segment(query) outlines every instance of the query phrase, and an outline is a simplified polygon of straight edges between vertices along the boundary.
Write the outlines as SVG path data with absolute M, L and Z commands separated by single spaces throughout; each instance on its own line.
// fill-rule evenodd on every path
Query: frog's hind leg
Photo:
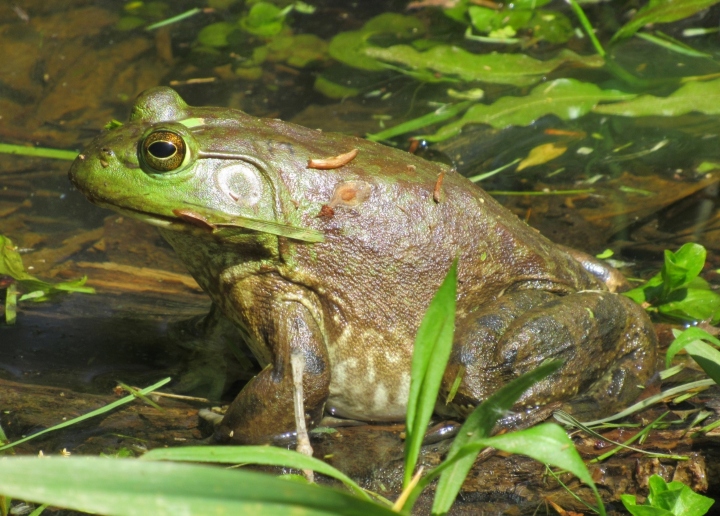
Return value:
M 559 359 L 564 362 L 559 370 L 532 386 L 520 399 L 515 408 L 517 419 L 523 419 L 521 411 L 527 413 L 554 402 L 563 402 L 565 408 L 577 413 L 604 413 L 635 398 L 655 368 L 656 337 L 649 319 L 642 309 L 627 298 L 606 291 L 590 291 L 561 296 L 546 292 L 517 291 L 502 297 L 478 313 L 465 317 L 461 334 L 466 339 L 456 344 L 443 380 L 444 393 L 448 392 L 457 378 L 461 378 L 454 400 L 447 407 L 447 413 L 465 415 L 474 406 L 511 380 L 534 369 L 547 359 Z
M 626 306 L 628 313 L 628 323 L 623 333 L 625 354 L 619 357 L 600 378 L 578 395 L 563 404 L 562 409 L 568 412 L 581 421 L 587 421 L 600 417 L 604 417 L 631 404 L 641 393 L 645 385 L 656 373 L 657 359 L 656 355 L 657 337 L 648 316 L 643 308 L 624 296 L 617 296 Z

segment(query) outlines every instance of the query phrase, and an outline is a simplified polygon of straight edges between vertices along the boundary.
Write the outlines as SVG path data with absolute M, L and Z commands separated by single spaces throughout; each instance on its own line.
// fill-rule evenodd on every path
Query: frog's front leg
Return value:
M 304 404 L 306 423 L 311 428 L 320 421 L 329 391 L 330 371 L 328 355 L 321 330 L 307 307 L 297 301 L 280 301 L 260 320 L 260 330 L 264 334 L 273 358 L 272 363 L 267 366 L 243 388 L 231 405 L 223 420 L 215 432 L 215 438 L 221 442 L 229 441 L 240 444 L 252 444 L 267 443 L 284 434 L 295 431 L 295 422 L 293 400 L 293 381 L 290 357 L 293 352 L 299 352 L 305 357 L 305 369 L 303 377 Z
M 656 356 L 656 337 L 649 319 L 642 308 L 624 296 L 604 291 L 589 291 L 560 296 L 548 292 L 518 291 L 504 296 L 474 314 L 469 314 L 462 323 L 460 341 L 456 343 L 443 382 L 446 393 L 459 374 L 462 379 L 451 408 L 462 416 L 509 381 L 534 369 L 546 359 L 561 359 L 564 363 L 559 370 L 532 386 L 519 400 L 514 417 L 505 419 L 520 422 L 524 413 L 557 401 L 580 417 L 609 412 L 637 397 L 643 385 L 654 372 Z

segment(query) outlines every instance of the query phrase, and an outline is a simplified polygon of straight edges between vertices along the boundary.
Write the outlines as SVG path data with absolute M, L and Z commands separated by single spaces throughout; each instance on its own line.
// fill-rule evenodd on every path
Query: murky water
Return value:
M 30 0 L 0 5 L 0 143 L 79 151 L 110 119 L 126 120 L 135 95 L 152 86 L 172 84 L 190 105 L 230 106 L 257 116 L 285 119 L 314 128 L 364 136 L 433 111 L 440 103 L 463 102 L 482 86 L 485 103 L 529 95 L 536 85 L 567 78 L 627 93 L 667 95 L 681 86 L 672 78 L 707 76 L 707 84 L 719 72 L 717 35 L 683 40 L 707 56 L 685 56 L 636 37 L 614 48 L 619 63 L 642 83 L 631 84 L 586 63 L 594 50 L 583 37 L 558 45 L 528 38 L 513 46 L 464 41 L 463 28 L 430 6 L 407 11 L 405 2 L 315 2 L 315 13 L 290 12 L 277 33 L 255 20 L 254 33 L 236 29 L 247 11 L 242 2 L 231 2 L 151 32 L 143 29 L 147 24 L 198 7 L 194 2 L 138 4 L 82 0 L 55 2 Z M 86 275 L 98 294 L 59 296 L 46 303 L 21 302 L 15 326 L 0 325 L 0 377 L 86 391 L 107 392 L 117 380 L 146 385 L 163 373 L 175 371 L 181 361 L 166 326 L 205 312 L 210 304 L 153 229 L 93 206 L 67 182 L 68 161 L 0 154 L 0 232 L 18 245 L 28 271 L 46 280 L 65 281 Z M 463 175 L 476 176 L 526 158 L 536 149 L 564 149 L 554 158 L 545 157 L 519 171 L 513 166 L 481 183 L 509 208 L 552 239 L 594 254 L 611 248 L 617 260 L 629 262 L 628 275 L 641 276 L 660 267 L 663 249 L 675 249 L 685 242 L 697 242 L 709 249 L 705 278 L 716 284 L 720 247 L 720 218 L 717 211 L 720 123 L 714 110 L 701 107 L 675 116 L 624 116 L 595 112 L 569 121 L 555 115 L 539 116 L 536 122 L 503 128 L 480 124 L 465 125 L 458 136 L 430 145 L 426 157 L 453 163 Z M 456 77 L 431 67 L 422 81 L 399 71 L 403 63 L 372 71 L 339 64 L 326 45 L 338 32 L 361 31 L 368 20 L 386 11 L 414 16 L 426 37 L 408 37 L 406 28 L 384 29 L 365 39 L 381 48 L 412 42 L 418 51 L 445 44 L 461 45 L 474 52 L 522 52 L 547 61 L 563 47 L 586 57 L 549 70 L 526 84 L 455 81 Z M 626 21 L 609 4 L 586 7 L 591 20 L 608 32 Z M 663 28 L 676 39 L 685 28 L 717 25 L 717 8 Z M 388 143 L 408 148 L 406 134 Z M 709 105 L 718 101 L 711 90 L 702 90 Z M 448 121 L 418 131 L 429 136 Z M 291 39 L 300 35 L 315 35 L 311 43 Z M 210 24 L 224 24 L 216 34 L 207 29 Z

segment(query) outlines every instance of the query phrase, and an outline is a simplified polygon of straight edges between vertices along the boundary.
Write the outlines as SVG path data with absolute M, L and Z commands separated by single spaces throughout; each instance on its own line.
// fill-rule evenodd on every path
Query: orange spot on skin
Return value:
M 338 184 L 328 205 L 332 208 L 339 206 L 344 206 L 353 207 L 357 206 L 369 198 L 371 192 L 371 188 L 370 184 L 364 181 L 348 181 Z
M 441 202 L 442 189 L 442 185 L 445 174 L 445 171 L 442 171 L 438 176 L 433 192 L 433 200 L 437 203 Z
M 200 228 L 212 231 L 216 229 L 216 226 L 200 215 L 190 210 L 184 209 L 177 209 L 173 210 L 173 214 L 177 216 L 180 219 L 188 223 Z
M 415 153 L 418 149 L 420 145 L 420 141 L 416 139 L 412 139 L 411 141 L 410 139 L 410 145 L 408 149 L 408 152 L 412 154 L 416 154 Z
M 359 151 L 358 149 L 354 149 L 346 153 L 334 157 L 323 159 L 308 159 L 308 168 L 325 170 L 338 168 L 352 161 L 357 155 Z

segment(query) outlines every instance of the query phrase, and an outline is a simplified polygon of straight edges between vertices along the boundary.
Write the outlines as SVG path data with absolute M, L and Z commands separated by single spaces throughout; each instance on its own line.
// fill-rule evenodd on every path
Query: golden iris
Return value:
M 158 130 L 148 135 L 143 141 L 141 146 L 142 156 L 145 162 L 153 169 L 161 172 L 166 172 L 176 170 L 183 164 L 186 153 L 186 146 L 184 141 L 181 136 L 173 132 L 165 130 Z

